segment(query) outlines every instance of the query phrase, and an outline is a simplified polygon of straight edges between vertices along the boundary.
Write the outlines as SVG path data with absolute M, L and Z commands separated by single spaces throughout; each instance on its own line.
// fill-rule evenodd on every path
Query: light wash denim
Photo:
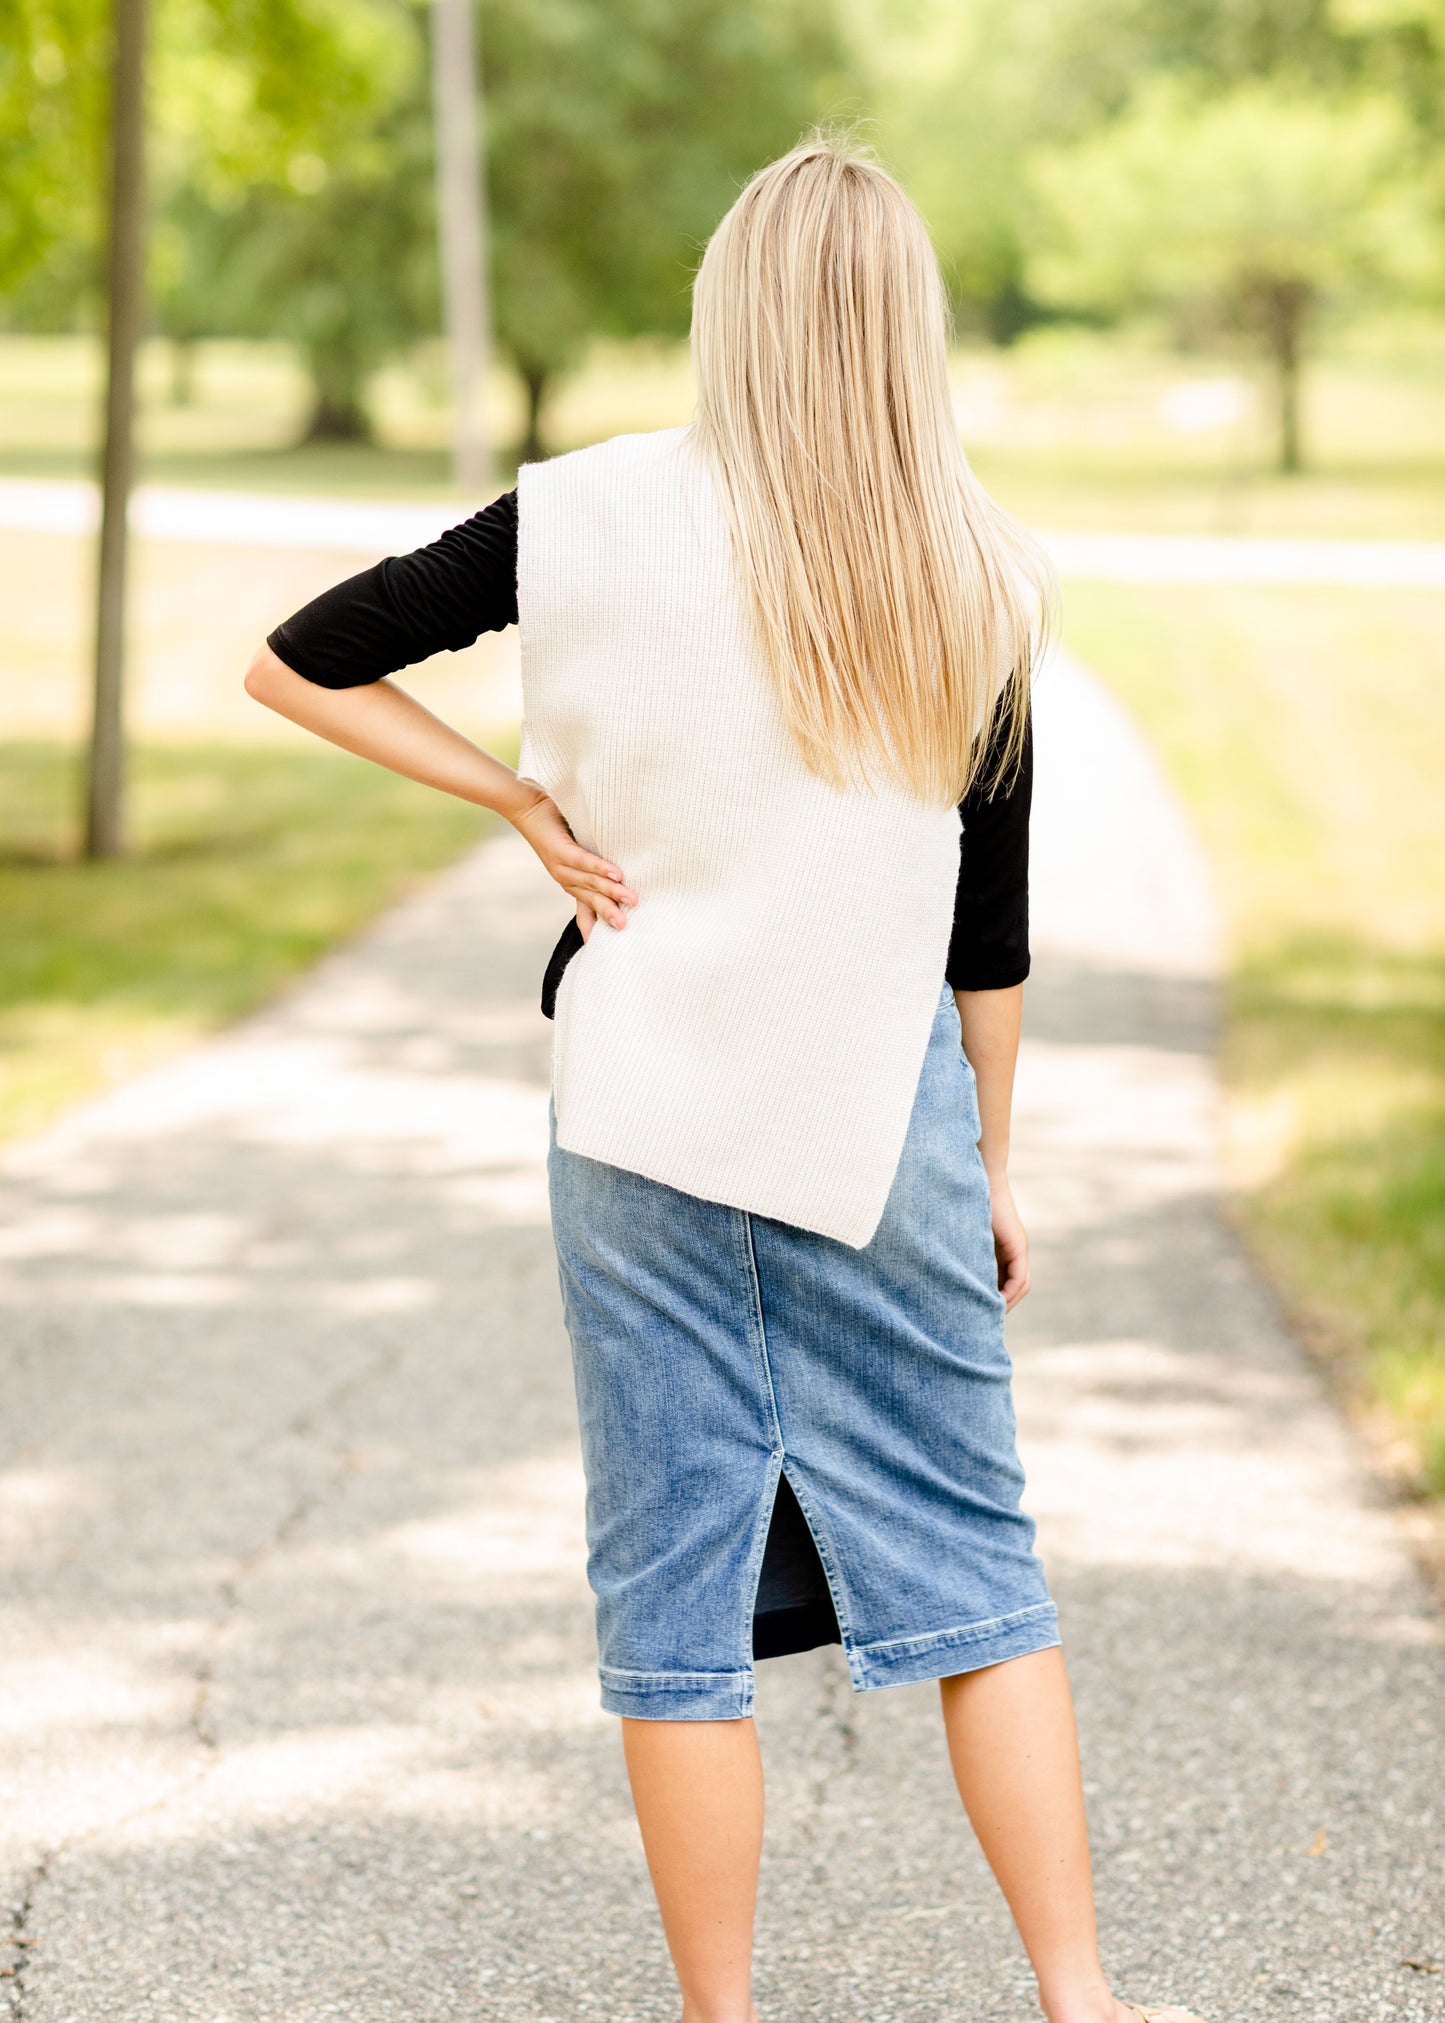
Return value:
M 899 1166 L 878 1232 L 864 1249 L 709 1201 L 557 1148 L 554 1131 L 549 1167 L 554 1233 L 574 1364 L 587 1482 L 588 1571 L 596 1602 L 603 1707 L 622 1716 L 658 1719 L 728 1719 L 753 1709 L 752 1611 L 779 1471 L 787 1473 L 825 1568 L 854 1688 L 864 1690 L 961 1673 L 1058 1644 L 1057 1618 L 1020 1496 L 1023 1486 L 979 1135 L 976 1089 L 950 991 L 941 995 Z

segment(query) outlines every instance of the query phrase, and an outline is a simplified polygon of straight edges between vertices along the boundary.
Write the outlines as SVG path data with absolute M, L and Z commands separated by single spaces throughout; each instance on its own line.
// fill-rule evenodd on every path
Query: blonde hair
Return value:
M 752 177 L 711 238 L 695 280 L 691 340 L 698 394 L 694 433 L 719 476 L 734 552 L 793 737 L 810 769 L 842 786 L 892 778 L 928 801 L 959 801 L 977 774 L 990 725 L 1001 731 L 990 788 L 1011 771 L 1023 747 L 1031 672 L 1043 649 L 1057 596 L 1052 570 L 1035 541 L 992 500 L 973 476 L 956 429 L 947 370 L 948 313 L 938 262 L 922 219 L 898 183 L 854 140 L 818 132 Z

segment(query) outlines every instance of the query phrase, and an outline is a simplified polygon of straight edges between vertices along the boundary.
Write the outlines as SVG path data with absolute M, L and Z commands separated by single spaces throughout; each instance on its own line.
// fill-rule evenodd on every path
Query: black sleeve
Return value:
M 482 631 L 499 631 L 517 622 L 517 498 L 514 490 L 426 546 L 399 557 L 390 557 L 327 590 L 271 631 L 266 642 L 286 665 L 308 680 L 333 689 L 364 685 L 425 659 L 444 648 L 455 652 L 473 643 Z
M 1033 777 L 1032 720 L 1029 716 L 1019 765 L 989 799 L 987 787 L 995 767 L 995 749 L 986 752 L 978 782 L 961 804 L 960 868 L 946 974 L 947 983 L 956 990 L 1004 989 L 1022 982 L 1029 974 L 1028 900 L 1029 832 Z M 996 739 L 1004 729 L 1001 723 L 992 734 Z

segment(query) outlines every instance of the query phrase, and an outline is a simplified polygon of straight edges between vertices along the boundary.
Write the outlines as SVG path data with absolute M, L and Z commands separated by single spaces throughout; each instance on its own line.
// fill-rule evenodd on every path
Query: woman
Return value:
M 521 472 L 518 489 L 433 545 L 341 584 L 273 632 L 246 676 L 251 694 L 325 738 L 509 819 L 577 906 L 543 993 L 556 1018 L 549 1192 L 582 1426 L 603 1704 L 620 1715 L 633 1795 L 688 2023 L 746 2023 L 763 1802 L 752 1710 L 754 1658 L 839 1639 L 856 1689 L 938 1678 L 956 1783 L 1028 1949 L 1049 2023 L 1182 2017 L 1116 2000 L 1099 1965 L 1073 1714 L 1054 1610 L 1021 1497 L 1003 1316 L 1028 1290 L 1028 1249 L 1006 1172 L 1026 941 L 1029 688 L 1051 590 L 1039 552 L 974 483 L 952 422 L 942 284 L 924 225 L 896 183 L 859 150 L 814 138 L 756 176 L 715 233 L 696 279 L 692 338 L 699 402 L 691 428 L 620 438 Z M 477 749 L 383 677 L 520 618 L 525 720 L 519 773 Z

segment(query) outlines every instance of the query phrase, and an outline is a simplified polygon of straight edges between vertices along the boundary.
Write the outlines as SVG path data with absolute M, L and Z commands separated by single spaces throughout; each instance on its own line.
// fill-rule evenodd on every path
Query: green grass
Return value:
M 1149 332 L 1101 333 L 1058 326 L 1034 332 L 1008 351 L 967 345 L 954 356 L 953 378 L 960 423 L 978 473 L 1003 501 L 1032 523 L 1051 527 L 1445 538 L 1445 327 L 1439 321 L 1394 319 L 1330 333 L 1305 377 L 1304 428 L 1311 469 L 1289 480 L 1272 473 L 1269 398 L 1250 360 L 1171 351 Z M 176 402 L 171 346 L 157 338 L 144 347 L 141 375 L 143 475 L 157 482 L 341 494 L 451 497 L 445 376 L 439 346 L 425 343 L 378 375 L 371 390 L 378 437 L 374 445 L 301 444 L 309 400 L 306 380 L 288 346 L 214 340 L 197 347 L 191 399 Z M 73 476 L 92 469 L 101 359 L 94 339 L 0 337 L 0 475 Z M 693 397 L 686 345 L 598 343 L 557 389 L 546 416 L 550 443 L 563 450 L 620 431 L 656 428 L 688 419 Z M 500 365 L 489 384 L 488 417 L 498 449 L 497 484 L 508 484 L 523 411 L 517 381 Z
M 1191 804 L 1213 858 L 1234 941 L 1224 1064 L 1230 1106 L 1232 1166 L 1240 1223 L 1304 1327 L 1360 1402 L 1384 1411 L 1404 1475 L 1418 1487 L 1445 1496 L 1445 879 L 1445 597 L 1332 589 L 1140 587 L 1074 583 L 1065 592 L 1068 642 L 1134 710 Z
M 484 833 L 486 818 L 470 808 L 323 747 L 161 746 L 140 749 L 133 765 L 133 853 L 121 861 L 87 865 L 70 855 L 76 782 L 74 759 L 62 746 L 11 745 L 0 754 L 0 1136 L 36 1130 L 76 1098 L 125 1075 L 258 1004 L 332 945 Z
M 143 347 L 139 371 L 141 477 L 150 482 L 341 496 L 456 497 L 450 466 L 446 382 L 439 345 L 424 344 L 376 376 L 369 393 L 377 438 L 373 443 L 306 443 L 303 439 L 310 403 L 308 383 L 290 346 L 210 340 L 197 347 L 189 399 L 176 401 L 172 346 L 154 338 Z M 94 338 L 26 337 L 0 333 L 0 476 L 62 478 L 93 474 L 102 356 Z M 546 419 L 552 444 L 567 449 L 616 432 L 663 427 L 688 418 L 693 402 L 686 346 L 602 343 L 594 347 L 585 370 L 559 382 Z M 496 453 L 497 488 L 512 483 L 523 420 L 521 386 L 501 365 L 490 378 L 487 414 Z
M 1338 333 L 1305 371 L 1302 424 L 1309 468 L 1292 478 L 1276 473 L 1273 408 L 1268 387 L 1249 358 L 1170 352 L 1147 335 L 1054 328 L 1036 331 L 1007 353 L 970 351 L 955 359 L 954 382 L 959 420 L 976 470 L 1000 499 L 1032 525 L 1052 528 L 1380 538 L 1445 539 L 1445 328 L 1438 321 L 1409 325 L 1398 320 Z

